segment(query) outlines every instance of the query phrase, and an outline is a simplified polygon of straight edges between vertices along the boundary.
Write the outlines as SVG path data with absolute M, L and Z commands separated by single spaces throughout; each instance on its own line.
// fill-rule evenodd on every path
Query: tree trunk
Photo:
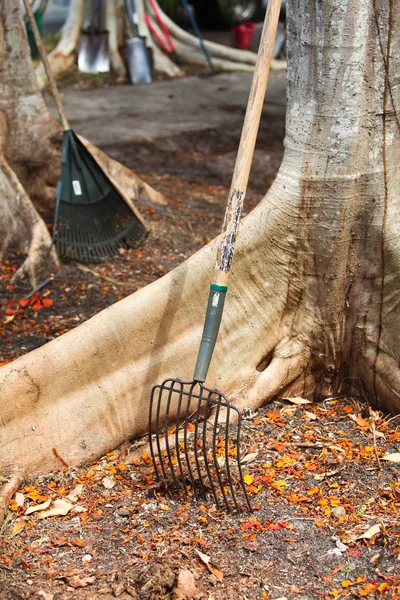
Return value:
M 400 358 L 399 232 L 398 191 L 400 187 L 399 87 L 400 67 L 400 15 L 392 0 L 350 0 L 346 5 L 340 0 L 311 3 L 306 0 L 292 0 L 288 7 L 288 108 L 284 158 L 276 180 L 263 201 L 244 221 L 238 237 L 231 283 L 220 333 L 207 384 L 226 393 L 238 407 L 256 407 L 278 395 L 300 394 L 314 400 L 341 393 L 358 393 L 392 412 L 400 412 Z M 150 388 L 168 377 L 192 378 L 218 240 L 213 241 L 168 275 L 104 311 L 76 329 L 0 369 L 1 464 L 4 472 L 19 477 L 57 468 L 57 454 L 72 466 L 87 461 L 146 431 Z
M 59 177 L 62 134 L 62 127 L 50 114 L 38 89 L 32 66 L 25 30 L 20 17 L 19 4 L 13 0 L 4 0 L 0 5 L 0 215 L 0 258 L 10 248 L 21 251 L 27 258 L 17 273 L 17 277 L 27 275 L 35 288 L 37 274 L 43 265 L 47 267 L 47 262 L 51 239 L 45 224 L 36 209 L 40 212 L 54 209 L 56 184 Z M 140 195 L 160 204 L 165 204 L 166 200 L 127 168 L 106 156 L 99 150 L 85 141 L 90 146 L 90 150 L 105 171 L 119 183 L 125 193 L 132 201 Z M 50 254 L 50 259 L 59 267 L 54 248 Z

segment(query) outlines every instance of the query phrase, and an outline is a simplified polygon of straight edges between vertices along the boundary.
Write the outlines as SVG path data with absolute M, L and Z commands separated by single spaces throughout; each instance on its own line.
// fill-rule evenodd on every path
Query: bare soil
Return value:
M 316 405 L 278 399 L 255 414 L 244 415 L 241 449 L 246 486 L 254 510 L 228 513 L 217 509 L 210 498 L 191 503 L 179 496 L 167 497 L 155 481 L 150 460 L 141 441 L 129 443 L 80 470 L 70 469 L 60 461 L 60 471 L 24 484 L 8 511 L 0 536 L 0 599 L 88 600 L 173 599 L 239 600 L 346 598 L 400 598 L 400 528 L 398 514 L 400 483 L 398 464 L 382 457 L 398 453 L 400 437 L 399 420 L 372 411 L 354 399 L 334 398 Z M 112 303 L 165 274 L 219 233 L 240 131 L 240 125 L 232 129 L 208 129 L 127 146 L 114 145 L 104 149 L 128 165 L 169 199 L 164 208 L 141 201 L 137 204 L 152 227 L 152 233 L 139 249 L 121 248 L 121 256 L 114 261 L 86 266 L 71 262 L 31 299 L 23 300 L 30 292 L 28 284 L 13 286 L 8 282 L 23 258 L 12 254 L 2 263 L 0 364 L 8 362 L 69 330 Z M 246 205 L 247 212 L 258 203 L 273 179 L 283 154 L 284 119 L 278 116 L 262 122 Z M 62 499 L 74 505 L 67 515 L 43 517 L 43 510 L 26 515 L 27 507 Z

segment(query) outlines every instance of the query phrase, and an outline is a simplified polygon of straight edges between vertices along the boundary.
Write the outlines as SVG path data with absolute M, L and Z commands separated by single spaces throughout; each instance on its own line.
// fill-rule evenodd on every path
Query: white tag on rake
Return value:
M 76 196 L 78 196 L 82 195 L 82 191 L 81 187 L 80 182 L 79 180 L 73 180 L 72 183 L 74 192 Z

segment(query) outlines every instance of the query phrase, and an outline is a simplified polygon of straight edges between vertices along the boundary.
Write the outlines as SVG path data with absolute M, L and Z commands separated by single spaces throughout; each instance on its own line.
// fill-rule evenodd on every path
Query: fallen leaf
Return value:
M 45 502 L 38 505 L 30 506 L 29 506 L 25 512 L 25 515 L 28 515 L 38 511 L 42 511 L 46 509 L 50 506 L 51 500 L 52 499 L 50 499 Z
M 71 509 L 75 508 L 74 505 L 62 499 L 57 499 L 53 501 L 53 507 L 46 511 L 42 512 L 38 517 L 42 519 L 54 516 L 64 516 L 68 514 Z
M 243 478 L 244 483 L 247 485 L 249 485 L 253 483 L 253 478 L 250 474 L 246 474 Z
M 7 324 L 13 321 L 15 317 L 15 314 L 11 314 L 13 315 L 6 316 L 3 322 L 5 323 L 3 324 Z
M 26 521 L 22 520 L 19 520 L 14 526 L 11 533 L 11 537 L 13 537 L 19 534 L 26 525 Z
M 309 404 L 312 403 L 310 400 L 305 399 L 301 397 L 290 397 L 288 398 L 283 398 L 283 400 L 285 400 L 294 404 L 299 405 Z
M 107 489 L 111 489 L 116 485 L 116 481 L 113 479 L 108 477 L 104 477 L 102 480 L 102 485 Z
M 74 588 L 81 588 L 89 586 L 87 585 L 92 585 L 95 581 L 96 580 L 95 576 L 79 577 L 81 576 L 76 575 L 71 577 L 66 578 L 67 581 L 70 586 Z
M 220 581 L 222 581 L 224 576 L 222 570 L 215 564 L 211 562 L 211 557 L 208 556 L 196 549 L 196 551 L 199 557 L 202 561 L 207 567 L 210 572 Z
M 380 524 L 376 524 L 372 526 L 371 526 L 368 530 L 358 537 L 357 539 L 371 539 L 381 531 L 381 526 Z
M 317 418 L 316 414 L 313 413 L 308 411 L 304 411 L 309 420 L 316 420 Z
M 362 418 L 356 415 L 352 414 L 349 415 L 349 416 L 355 423 L 361 427 L 365 428 L 369 428 L 371 427 L 370 422 L 369 422 Z
M 22 492 L 17 492 L 15 495 L 15 500 L 18 507 L 23 507 L 25 499 L 24 494 L 20 493 Z
M 77 501 L 80 495 L 81 497 L 83 490 L 84 487 L 83 484 L 79 484 L 65 497 L 68 501 L 73 503 Z
M 190 600 L 199 595 L 199 591 L 195 583 L 195 578 L 193 574 L 190 570 L 186 569 L 180 569 L 178 575 L 177 585 L 174 591 L 174 600 Z
M 400 462 L 400 453 L 390 453 L 392 454 L 387 454 L 382 457 L 382 460 L 384 460 L 392 462 Z
M 257 458 L 258 454 L 257 452 L 253 452 L 246 455 L 240 460 L 241 464 L 248 464 L 252 462 Z

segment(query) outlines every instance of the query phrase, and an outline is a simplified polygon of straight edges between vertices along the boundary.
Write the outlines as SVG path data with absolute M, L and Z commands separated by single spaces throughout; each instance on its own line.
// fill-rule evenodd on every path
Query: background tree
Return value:
M 288 98 L 285 155 L 274 184 L 258 207 L 244 221 L 238 239 L 233 275 L 222 326 L 207 384 L 228 394 L 239 407 L 257 407 L 277 395 L 301 395 L 315 400 L 342 393 L 357 393 L 393 412 L 400 412 L 400 345 L 399 230 L 398 191 L 400 187 L 399 85 L 400 71 L 400 15 L 392 0 L 327 0 L 323 3 L 293 0 L 288 5 Z M 130 437 L 145 433 L 150 388 L 168 376 L 191 378 L 200 337 L 207 293 L 217 245 L 215 240 L 169 274 L 99 314 L 81 326 L 0 370 L 1 461 L 3 472 L 11 477 L 4 498 L 23 477 L 57 468 L 57 453 L 72 466 L 97 457 Z

